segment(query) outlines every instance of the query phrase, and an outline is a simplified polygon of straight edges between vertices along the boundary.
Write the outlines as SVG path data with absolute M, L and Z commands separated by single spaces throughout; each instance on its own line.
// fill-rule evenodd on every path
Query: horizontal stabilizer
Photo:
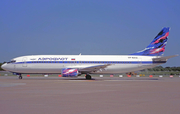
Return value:
M 167 59 L 172 58 L 177 56 L 179 55 L 170 55 L 172 56 L 161 57 L 157 58 L 153 58 L 153 61 L 167 61 Z

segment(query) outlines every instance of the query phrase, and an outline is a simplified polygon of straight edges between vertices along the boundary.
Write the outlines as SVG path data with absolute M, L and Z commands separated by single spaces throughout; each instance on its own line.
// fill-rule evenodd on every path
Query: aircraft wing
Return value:
M 98 72 L 103 71 L 101 70 L 106 70 L 103 68 L 107 68 L 105 67 L 112 65 L 110 64 L 106 64 L 102 65 L 99 65 L 87 67 L 79 69 L 79 71 L 83 72 L 84 73 Z
M 173 55 L 169 56 L 161 57 L 157 58 L 153 58 L 153 61 L 166 61 L 170 58 L 172 58 L 177 56 L 179 55 Z

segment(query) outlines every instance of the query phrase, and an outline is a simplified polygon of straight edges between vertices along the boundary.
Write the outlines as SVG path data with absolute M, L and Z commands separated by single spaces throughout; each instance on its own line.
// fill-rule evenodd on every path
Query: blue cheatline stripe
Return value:
M 26 64 L 41 63 L 58 63 L 63 64 L 61 63 L 65 64 L 63 63 L 69 64 L 67 63 L 71 64 L 69 63 L 78 64 L 149 64 L 162 63 L 166 63 L 166 61 L 29 61 L 25 62 L 17 62 L 13 64 L 21 64 L 28 63 Z

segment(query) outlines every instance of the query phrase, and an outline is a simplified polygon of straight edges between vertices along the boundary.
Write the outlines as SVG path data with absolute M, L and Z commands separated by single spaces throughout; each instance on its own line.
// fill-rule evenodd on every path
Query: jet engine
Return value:
M 79 75 L 80 73 L 79 74 L 78 69 L 70 68 L 63 68 L 61 72 L 62 73 L 62 77 L 75 77 Z

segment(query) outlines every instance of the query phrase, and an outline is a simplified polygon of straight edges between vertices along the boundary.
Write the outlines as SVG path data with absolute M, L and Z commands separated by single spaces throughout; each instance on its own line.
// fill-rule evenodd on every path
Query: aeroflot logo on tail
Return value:
M 54 57 L 55 58 L 51 57 L 47 58 L 49 57 L 43 58 L 45 57 L 37 59 L 40 60 L 67 60 L 69 58 L 56 58 Z

